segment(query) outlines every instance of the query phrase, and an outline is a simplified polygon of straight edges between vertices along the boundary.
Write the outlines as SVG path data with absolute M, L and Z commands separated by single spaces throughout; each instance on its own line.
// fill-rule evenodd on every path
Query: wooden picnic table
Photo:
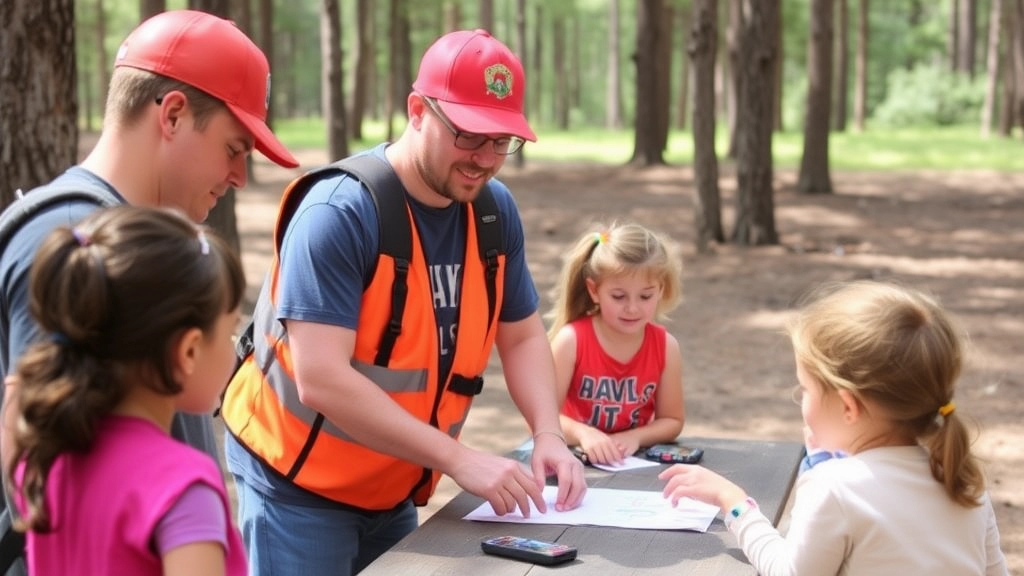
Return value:
M 449 575 L 517 576 L 556 572 L 563 575 L 682 575 L 733 576 L 756 574 L 719 517 L 714 521 L 707 532 L 630 529 L 609 527 L 479 522 L 463 520 L 464 516 L 479 506 L 484 500 L 463 491 L 417 529 L 361 572 L 360 576 Z M 745 488 L 766 515 L 778 526 L 789 497 L 803 453 L 801 443 L 713 438 L 680 438 L 682 444 L 704 448 L 705 454 L 701 464 L 729 478 Z M 482 538 L 511 535 L 566 544 L 578 548 L 578 558 L 570 563 L 549 567 L 483 554 L 480 545 Z M 587 467 L 587 486 L 604 488 L 661 491 L 663 484 L 656 476 L 665 465 L 613 473 Z M 520 459 L 528 458 L 528 454 L 521 451 L 512 455 Z

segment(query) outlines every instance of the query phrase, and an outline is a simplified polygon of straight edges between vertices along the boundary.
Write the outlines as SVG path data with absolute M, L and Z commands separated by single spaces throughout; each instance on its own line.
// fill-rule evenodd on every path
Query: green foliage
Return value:
M 950 72 L 943 65 L 935 64 L 917 66 L 910 70 L 896 69 L 889 76 L 886 98 L 876 110 L 871 121 L 887 127 L 904 127 L 930 125 L 944 126 L 980 122 L 980 111 L 983 101 L 985 88 L 983 79 L 970 80 L 963 75 Z
M 863 133 L 833 133 L 830 137 L 830 164 L 833 169 L 886 171 L 928 169 L 945 170 L 968 169 L 987 169 L 1003 171 L 1021 171 L 1020 142 L 999 138 L 981 139 L 976 126 L 958 126 L 903 129 L 885 129 L 873 128 Z M 595 162 L 609 164 L 625 164 L 632 155 L 634 141 L 632 130 L 607 130 L 595 128 L 583 128 L 566 131 L 538 129 L 538 143 L 528 143 L 524 149 L 528 162 Z M 280 120 L 274 130 L 285 144 L 294 149 L 326 148 L 324 122 L 318 118 Z M 776 169 L 797 169 L 803 150 L 802 132 L 795 130 L 774 134 L 773 153 Z M 666 161 L 672 164 L 691 164 L 693 159 L 692 132 L 674 130 L 670 132 Z M 364 140 L 352 143 L 352 151 L 368 149 L 383 140 L 386 127 L 380 122 L 367 122 L 364 128 Z M 731 163 L 725 157 L 727 149 L 727 130 L 720 125 L 716 131 L 716 147 L 721 165 L 726 168 Z

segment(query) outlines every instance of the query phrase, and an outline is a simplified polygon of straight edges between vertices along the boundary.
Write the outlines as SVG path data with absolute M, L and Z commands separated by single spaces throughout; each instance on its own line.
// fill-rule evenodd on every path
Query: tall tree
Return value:
M 545 25 L 544 14 L 544 4 L 539 2 L 534 5 L 535 20 L 533 24 L 533 35 L 532 64 L 530 74 L 530 88 L 527 94 L 528 102 L 528 108 L 533 111 L 534 119 L 539 120 L 544 116 L 541 104 L 541 97 L 543 90 L 543 63 L 544 29 Z M 527 63 L 523 62 L 525 68 Z
M 516 0 L 515 21 L 515 37 L 516 53 L 525 70 L 528 60 L 527 48 L 526 17 L 526 0 Z M 515 155 L 515 166 L 519 168 L 523 167 L 525 163 L 524 145 Z M 523 102 L 524 108 L 524 113 L 528 118 L 531 112 L 529 98 L 524 98 Z M 527 97 L 532 89 L 530 80 L 527 83 Z
M 494 13 L 494 7 L 493 0 L 479 0 L 479 22 L 480 28 L 489 31 L 492 35 L 496 35 L 496 31 L 494 29 L 495 24 Z
M 947 51 L 950 70 L 956 72 L 959 60 L 959 35 L 960 13 L 960 0 L 950 0 L 949 17 L 947 35 Z
M 672 87 L 671 74 L 671 69 L 673 50 L 674 10 L 670 2 L 664 4 L 657 18 L 658 28 L 658 35 L 656 40 L 655 75 L 655 111 L 656 115 L 655 122 L 657 143 L 663 153 L 668 147 L 668 139 L 671 123 L 671 91 Z
M 682 52 L 679 69 L 679 77 L 680 83 L 676 101 L 676 116 L 675 129 L 680 130 L 686 130 L 688 121 L 689 99 L 691 89 L 690 82 L 691 73 L 690 64 L 689 43 L 686 38 L 685 34 L 687 30 L 691 30 L 690 15 L 693 8 L 680 7 L 678 29 L 683 31 Z
M 854 119 L 854 127 L 856 132 L 861 132 L 865 129 L 866 115 L 868 68 L 869 18 L 869 0 L 859 0 L 858 15 L 858 39 L 855 63 Z
M 991 0 L 989 23 L 989 36 L 987 46 L 986 66 L 987 76 L 985 98 L 983 104 L 981 118 L 981 138 L 988 138 L 991 132 L 993 115 L 1000 72 L 1000 64 L 999 59 L 1001 30 L 1002 0 Z
M 778 31 L 779 3 L 760 0 L 744 0 L 742 39 L 744 50 L 740 99 L 740 118 L 741 128 L 739 132 L 736 167 L 737 176 L 736 219 L 732 237 L 737 244 L 746 245 L 778 244 L 778 238 L 774 217 L 772 140 L 773 120 L 772 87 L 776 41 L 775 36 Z
M 1016 88 L 1015 93 L 1015 105 L 1013 111 L 1017 122 L 1024 128 L 1024 28 L 1024 0 L 1014 0 L 1014 27 L 1015 31 L 1013 48 L 1014 74 Z
M 833 127 L 835 131 L 841 132 L 846 130 L 848 91 L 849 48 L 848 35 L 848 0 L 839 0 L 836 5 L 837 15 L 835 36 L 836 64 L 834 102 Z
M 833 0 L 811 0 L 811 14 L 808 59 L 808 69 L 809 81 L 804 129 L 803 151 L 797 188 L 802 193 L 810 194 L 831 193 L 832 189 L 829 171 L 829 132 L 832 72 L 833 24 Z
M 560 130 L 569 130 L 569 80 L 566 68 L 566 14 L 557 11 L 553 15 L 552 60 L 554 75 L 555 90 L 551 93 L 556 124 Z
M 658 125 L 659 115 L 656 109 L 658 89 L 658 39 L 661 28 L 659 21 L 663 13 L 663 0 L 640 0 L 637 5 L 638 10 L 637 29 L 637 48 L 635 56 L 636 76 L 636 98 L 635 129 L 634 133 L 635 145 L 631 163 L 650 166 L 664 163 Z
M 188 0 L 187 5 L 189 9 L 202 11 L 217 15 L 223 18 L 230 18 L 231 9 L 229 0 Z
M 107 24 L 107 17 L 103 0 L 96 0 L 96 45 L 98 86 L 98 101 L 102 103 L 106 102 L 110 74 L 109 70 L 113 63 L 109 60 L 106 48 Z
M 784 129 L 782 106 L 783 96 L 783 70 L 785 61 L 784 57 L 783 26 L 782 0 L 764 0 L 775 3 L 775 9 L 778 15 L 776 19 L 777 25 L 777 29 L 775 33 L 776 47 L 773 76 L 774 78 L 774 99 L 773 122 L 775 131 L 780 132 Z
M 351 104 L 347 122 L 352 138 L 358 140 L 363 138 L 362 126 L 365 114 L 369 87 L 373 85 L 374 80 L 371 73 L 374 66 L 374 34 L 372 0 L 357 0 L 356 7 L 356 49 L 354 75 L 351 91 Z
M 1015 63 L 1016 37 L 1019 33 L 1015 29 L 1020 25 L 1016 23 L 1016 0 L 1006 0 L 1003 5 L 1003 20 L 1008 24 L 1004 27 L 1006 34 L 1006 45 L 1003 50 L 1001 75 L 1003 87 L 1000 107 L 999 134 L 1008 139 L 1012 134 L 1012 129 L 1015 121 L 1016 95 Z
M 959 9 L 957 31 L 957 38 L 956 69 L 960 72 L 966 74 L 973 79 L 975 74 L 977 23 L 977 0 L 959 0 Z
M 0 66 L 0 186 L 0 202 L 5 206 L 11 202 L 17 189 L 27 190 L 51 180 L 76 161 L 78 137 L 77 119 L 78 107 L 76 88 L 75 20 L 73 0 L 3 0 L 0 4 L 0 52 L 3 62 Z
M 152 16 L 162 12 L 166 11 L 166 0 L 139 0 L 140 22 L 147 19 Z
M 409 87 L 412 83 L 411 72 L 411 55 L 410 26 L 408 10 L 408 4 L 406 0 L 390 0 L 389 53 L 388 88 L 386 117 L 387 121 L 387 141 L 394 141 L 393 115 L 398 114 L 407 115 L 406 103 Z
M 619 0 L 608 0 L 608 12 L 609 16 L 608 33 L 606 86 L 605 111 L 605 126 L 610 129 L 620 129 L 623 124 L 621 89 L 620 41 L 621 35 L 619 19 Z
M 246 35 L 252 38 L 252 8 L 250 0 L 231 0 L 231 7 L 230 12 L 235 23 Z
M 738 140 L 740 128 L 739 98 L 742 88 L 741 84 L 743 80 L 743 61 L 744 55 L 742 43 L 743 12 L 745 0 L 729 0 L 728 26 L 726 35 L 728 50 L 728 73 L 723 76 L 724 89 L 726 96 L 726 104 L 727 124 L 729 133 L 728 158 L 737 158 Z
M 721 220 L 721 205 L 719 185 L 718 162 L 715 147 L 716 124 L 714 110 L 715 61 L 717 57 L 717 38 L 718 34 L 717 13 L 718 0 L 695 0 L 692 7 L 692 23 L 688 45 L 689 56 L 692 60 L 694 92 L 693 111 L 694 178 L 697 192 L 694 211 L 696 235 L 696 247 L 699 252 L 707 252 L 711 241 L 724 242 L 724 232 Z
M 264 53 L 268 61 L 272 76 L 276 70 L 280 70 L 276 65 L 274 54 L 275 54 L 274 29 L 273 25 L 274 17 L 274 0 L 258 0 L 259 30 L 254 39 Z M 267 125 L 272 127 L 275 114 L 275 104 L 272 91 L 267 112 Z
M 342 43 L 341 20 L 338 0 L 321 0 L 321 104 L 326 125 L 329 157 L 333 160 L 343 158 L 349 155 L 344 104 L 344 79 L 342 67 Z
M 457 2 L 447 2 L 444 4 L 443 15 L 443 23 L 442 28 L 444 33 L 450 32 L 460 29 L 462 17 L 461 12 L 461 5 Z

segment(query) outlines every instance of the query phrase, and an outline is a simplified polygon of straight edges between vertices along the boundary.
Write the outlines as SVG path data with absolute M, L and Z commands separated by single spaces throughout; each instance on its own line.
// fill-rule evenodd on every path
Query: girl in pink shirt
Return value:
M 175 411 L 202 412 L 213 410 L 236 362 L 232 340 L 245 287 L 241 264 L 227 244 L 178 213 L 160 209 L 122 206 L 96 212 L 72 228 L 55 229 L 41 245 L 31 271 L 31 310 L 45 337 L 22 356 L 9 392 L 16 395 L 5 417 L 5 452 L 20 514 L 19 525 L 28 531 L 26 553 L 29 573 L 40 576 L 78 574 L 188 575 L 245 575 L 246 566 L 240 538 L 230 521 L 230 507 L 219 467 L 210 456 L 172 439 L 169 433 Z
M 550 333 L 561 405 L 561 424 L 569 446 L 579 446 L 590 463 L 618 463 L 644 446 L 674 441 L 683 428 L 684 416 L 681 355 L 678 341 L 656 322 L 677 306 L 681 295 L 681 263 L 661 236 L 637 224 L 621 224 L 582 236 L 570 253 L 563 270 Z

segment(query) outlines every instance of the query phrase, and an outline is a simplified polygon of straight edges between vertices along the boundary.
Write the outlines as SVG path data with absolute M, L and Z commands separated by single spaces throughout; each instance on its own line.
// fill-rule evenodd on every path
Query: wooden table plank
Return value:
M 707 533 L 658 530 L 639 530 L 608 527 L 472 522 L 461 519 L 484 501 L 463 491 L 416 530 L 360 574 L 367 576 L 461 575 L 512 576 L 534 575 L 556 570 L 561 574 L 612 575 L 645 574 L 731 576 L 755 573 L 720 519 L 715 519 Z M 702 464 L 740 484 L 755 498 L 766 515 L 777 524 L 785 507 L 803 451 L 800 443 L 701 438 L 683 438 L 682 443 L 706 449 Z M 505 534 L 563 543 L 579 548 L 579 559 L 566 565 L 547 567 L 486 555 L 480 549 L 481 539 Z M 587 467 L 587 482 L 592 487 L 660 491 L 664 484 L 655 476 L 664 466 L 616 473 L 609 473 Z

